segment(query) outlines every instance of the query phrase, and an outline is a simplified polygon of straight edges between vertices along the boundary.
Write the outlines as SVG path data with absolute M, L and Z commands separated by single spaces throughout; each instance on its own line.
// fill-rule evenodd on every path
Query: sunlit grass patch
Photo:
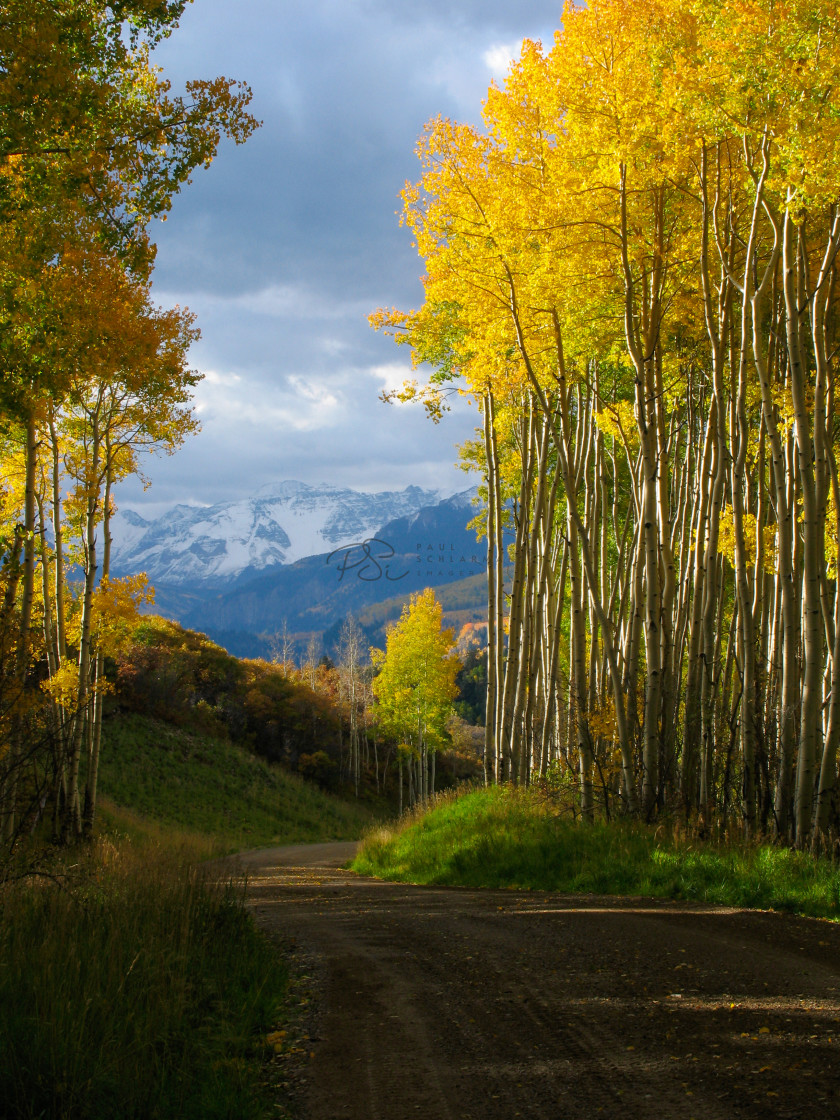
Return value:
M 510 887 L 623 895 L 644 895 L 759 908 L 770 908 L 821 917 L 840 918 L 840 867 L 832 860 L 767 844 L 732 841 L 701 841 L 678 830 L 626 822 L 601 822 L 590 825 L 577 824 L 559 813 L 555 801 L 537 791 L 493 787 L 450 798 L 388 830 L 381 829 L 367 835 L 353 867 L 359 872 L 401 881 L 492 888 Z

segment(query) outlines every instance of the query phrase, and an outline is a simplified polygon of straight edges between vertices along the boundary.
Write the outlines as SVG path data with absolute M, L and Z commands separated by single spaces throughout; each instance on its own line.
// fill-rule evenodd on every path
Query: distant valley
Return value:
M 382 643 L 386 623 L 397 616 L 410 593 L 429 586 L 448 589 L 442 600 L 451 622 L 480 621 L 485 611 L 486 546 L 467 525 L 477 513 L 474 488 L 446 498 L 435 491 L 418 488 L 368 494 L 346 489 L 284 481 L 245 500 L 208 507 L 179 506 L 152 521 L 131 511 L 119 512 L 114 519 L 113 571 L 117 576 L 145 570 L 156 590 L 156 611 L 207 634 L 239 656 L 264 656 L 270 653 L 277 633 L 286 627 L 300 652 L 312 635 L 320 638 L 326 651 L 333 648 L 348 612 L 359 618 L 372 642 Z

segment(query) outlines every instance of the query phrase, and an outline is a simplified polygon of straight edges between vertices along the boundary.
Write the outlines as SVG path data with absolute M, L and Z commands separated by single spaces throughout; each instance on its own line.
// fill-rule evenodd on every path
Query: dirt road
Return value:
M 259 923 L 313 954 L 322 975 L 319 1018 L 305 1044 L 305 1082 L 300 1101 L 304 1120 L 505 1120 L 517 1117 L 586 1120 L 602 1116 L 664 1120 L 730 1120 L 735 1117 L 840 1118 L 840 928 L 834 924 L 772 914 L 651 901 L 519 892 L 410 887 L 360 878 L 339 868 L 353 853 L 353 844 L 323 844 L 266 850 L 241 857 L 250 875 L 249 899 Z

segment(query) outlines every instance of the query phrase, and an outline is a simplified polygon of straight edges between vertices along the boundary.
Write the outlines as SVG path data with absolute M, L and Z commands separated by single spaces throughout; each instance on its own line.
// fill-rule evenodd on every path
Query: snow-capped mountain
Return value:
M 398 617 L 403 604 L 416 592 L 432 586 L 447 600 L 447 587 L 457 584 L 459 589 L 448 597 L 449 608 L 465 614 L 461 621 L 480 621 L 486 609 L 486 549 L 468 525 L 475 513 L 474 488 L 387 522 L 366 534 L 362 542 L 375 535 L 377 541 L 367 552 L 357 537 L 347 546 L 310 555 L 288 564 L 276 564 L 256 573 L 251 569 L 226 584 L 176 585 L 155 579 L 156 598 L 155 611 L 207 635 L 239 656 L 268 656 L 272 635 L 286 628 L 303 646 L 311 635 L 325 634 L 326 649 L 331 649 L 348 612 L 359 618 L 372 609 L 369 637 L 381 645 L 384 624 Z
M 278 564 L 290 564 L 303 557 L 327 552 L 370 537 L 387 522 L 416 514 L 425 507 L 437 504 L 445 496 L 440 492 L 411 486 L 402 491 L 367 493 L 327 486 L 310 486 L 293 480 L 262 488 L 253 498 L 206 507 L 178 505 L 152 522 L 133 511 L 119 511 L 112 521 L 112 568 L 116 574 L 145 571 L 153 582 L 160 580 L 175 585 L 224 585 L 245 573 L 254 574 Z

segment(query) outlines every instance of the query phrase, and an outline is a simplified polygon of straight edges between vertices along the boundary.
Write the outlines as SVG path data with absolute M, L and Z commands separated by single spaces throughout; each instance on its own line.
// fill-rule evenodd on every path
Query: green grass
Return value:
M 187 857 L 189 847 L 182 838 L 175 853 L 152 844 L 99 838 L 86 853 L 75 851 L 51 867 L 56 877 L 0 882 L 0 1114 L 7 1120 L 259 1120 L 278 1115 L 262 1084 L 268 1050 L 266 1036 L 281 1020 L 287 976 L 280 954 L 255 929 L 241 902 L 241 890 L 208 883 Z
M 266 1089 L 266 1060 L 277 1050 L 275 1030 L 284 1026 L 287 973 L 281 952 L 258 932 L 242 904 L 242 888 L 216 884 L 201 870 L 203 862 L 226 851 L 270 845 L 358 837 L 372 819 L 371 810 L 331 795 L 233 745 L 138 714 L 109 719 L 103 738 L 96 836 L 91 844 L 55 852 L 34 836 L 13 861 L 0 865 L 0 1118 L 11 1120 L 280 1120 L 276 1096 Z M 35 866 L 37 875 L 20 874 Z
M 443 800 L 426 813 L 390 830 L 381 828 L 368 833 L 353 867 L 358 872 L 399 881 L 490 888 L 519 888 L 698 900 L 727 905 L 781 910 L 834 919 L 840 918 L 840 868 L 834 861 L 770 845 L 702 842 L 679 836 L 675 831 L 627 823 L 576 824 L 559 815 L 554 802 L 534 791 L 493 788 Z
M 215 839 L 222 851 L 280 844 L 355 839 L 372 823 L 371 810 L 324 792 L 291 773 L 225 741 L 191 733 L 165 722 L 134 714 L 107 721 L 104 731 L 98 784 L 107 817 L 109 802 L 155 821 Z

